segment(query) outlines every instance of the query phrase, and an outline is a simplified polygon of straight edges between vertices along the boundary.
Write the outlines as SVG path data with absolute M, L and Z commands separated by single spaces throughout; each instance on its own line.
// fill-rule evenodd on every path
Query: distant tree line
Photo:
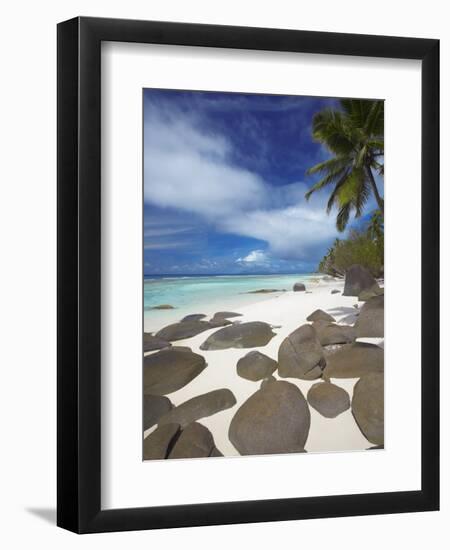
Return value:
M 376 278 L 384 277 L 384 235 L 383 226 L 379 224 L 379 216 L 373 216 L 367 227 L 363 230 L 351 230 L 347 239 L 336 239 L 332 246 L 328 250 L 326 254 L 318 265 L 319 272 L 334 276 L 344 276 L 346 271 L 351 265 L 358 264 L 362 265 L 371 271 Z

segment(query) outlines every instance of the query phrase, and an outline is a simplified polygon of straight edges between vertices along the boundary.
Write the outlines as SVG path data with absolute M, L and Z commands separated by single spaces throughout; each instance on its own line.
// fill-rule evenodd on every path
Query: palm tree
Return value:
M 341 110 L 329 109 L 318 112 L 313 119 L 313 138 L 327 147 L 333 157 L 310 168 L 307 174 L 319 174 L 323 177 L 305 194 L 307 199 L 315 192 L 329 185 L 333 185 L 333 189 L 329 198 L 327 206 L 328 214 L 337 205 L 338 211 L 336 224 L 339 231 L 344 231 L 353 210 L 356 217 L 360 217 L 372 192 L 382 215 L 384 211 L 384 201 L 378 190 L 374 175 L 374 171 L 383 176 L 384 171 L 384 102 L 377 100 L 362 100 L 344 99 L 340 101 Z

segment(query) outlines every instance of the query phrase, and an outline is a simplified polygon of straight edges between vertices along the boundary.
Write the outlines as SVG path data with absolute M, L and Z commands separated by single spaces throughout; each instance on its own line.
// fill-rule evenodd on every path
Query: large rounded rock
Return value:
M 323 372 L 324 379 L 337 378 L 358 378 L 372 372 L 380 373 L 384 373 L 384 350 L 375 345 L 357 342 L 353 344 L 342 346 L 341 348 L 326 355 L 326 367 Z
M 208 338 L 199 348 L 203 350 L 219 350 L 231 348 L 247 348 L 265 346 L 275 335 L 269 324 L 256 321 L 228 326 L 217 331 L 212 334 Z
M 359 296 L 362 291 L 369 289 L 376 284 L 376 281 L 368 269 L 358 264 L 354 264 L 346 271 L 345 278 L 345 283 L 343 295 L 346 296 Z
M 183 428 L 199 419 L 210 416 L 220 411 L 233 407 L 236 403 L 235 395 L 228 389 L 218 389 L 195 397 L 179 405 L 168 412 L 163 416 L 159 418 L 158 425 L 162 425 L 168 423 L 177 423 Z
M 368 441 L 376 445 L 384 445 L 384 375 L 380 373 L 372 373 L 362 377 L 355 385 L 353 394 L 352 405 L 352 413 L 361 431 Z
M 305 291 L 306 289 L 305 285 L 304 284 L 300 282 L 296 282 L 293 287 L 293 291 L 296 292 L 301 291 Z
M 350 399 L 348 393 L 342 388 L 328 382 L 314 384 L 309 390 L 307 396 L 307 400 L 310 405 L 322 415 L 327 418 L 334 418 L 350 408 Z
M 166 397 L 158 395 L 143 395 L 143 429 L 146 430 L 157 423 L 160 418 L 171 410 L 173 406 L 170 400 Z
M 168 458 L 198 458 L 210 456 L 214 451 L 215 445 L 213 437 L 210 431 L 204 426 L 196 422 L 194 422 L 186 427 L 178 438 Z
M 384 295 L 380 295 L 371 298 L 367 301 L 365 303 L 361 309 L 357 320 L 355 324 L 356 338 L 367 337 L 384 337 Z
M 354 327 L 347 325 L 340 325 L 323 321 L 318 321 L 313 324 L 317 334 L 317 336 L 322 346 L 350 343 L 354 341 L 356 337 Z
M 300 452 L 304 450 L 310 427 L 310 412 L 306 401 L 300 390 L 293 384 L 284 381 L 270 382 L 255 393 L 238 409 L 231 422 L 229 430 L 229 438 L 231 442 L 241 455 L 249 455 Z
M 155 336 L 150 333 L 144 333 L 143 342 L 143 351 L 146 352 L 153 351 L 169 347 L 171 346 L 171 343 Z
M 313 326 L 306 324 L 298 328 L 283 340 L 278 352 L 279 376 L 286 378 L 291 377 L 308 380 L 313 380 L 319 378 L 322 374 L 322 369 L 325 365 L 324 352 Z
M 180 430 L 180 426 L 176 424 L 167 424 L 158 428 L 143 440 L 143 460 L 160 459 L 165 459 L 170 451 L 172 445 Z
M 266 355 L 258 351 L 251 351 L 245 355 L 245 356 L 238 360 L 237 367 L 237 372 L 239 376 L 248 380 L 257 381 L 267 378 L 278 368 L 278 363 L 274 360 Z
M 174 341 L 189 338 L 201 333 L 212 328 L 212 327 L 208 322 L 197 320 L 190 321 L 184 321 L 172 324 L 165 327 L 156 333 L 156 337 L 169 341 Z
M 320 309 L 317 309 L 312 313 L 308 316 L 306 320 L 312 322 L 322 321 L 331 322 L 335 322 L 335 320 L 332 316 Z
M 358 301 L 366 301 L 375 296 L 385 295 L 384 294 L 384 288 L 380 288 L 377 283 L 370 288 L 371 289 L 364 290 L 360 293 L 358 297 Z
M 205 360 L 201 355 L 194 353 L 188 348 L 184 348 L 172 347 L 155 353 L 144 358 L 144 371 L 143 375 L 144 383 L 144 394 L 159 395 L 165 395 L 174 392 L 186 385 L 203 371 L 206 366 Z

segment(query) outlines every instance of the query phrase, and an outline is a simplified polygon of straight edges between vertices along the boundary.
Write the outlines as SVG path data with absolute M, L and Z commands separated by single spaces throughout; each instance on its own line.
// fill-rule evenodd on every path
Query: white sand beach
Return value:
M 232 320 L 236 322 L 262 321 L 271 324 L 276 335 L 266 346 L 251 349 L 257 350 L 276 360 L 280 344 L 290 333 L 307 322 L 306 318 L 315 310 L 321 309 L 333 316 L 338 324 L 353 324 L 357 316 L 355 305 L 359 302 L 355 296 L 342 296 L 344 282 L 340 280 L 327 280 L 323 278 L 311 278 L 307 284 L 307 292 L 286 292 L 262 296 L 259 301 L 232 310 L 243 315 Z M 193 352 L 198 353 L 205 358 L 207 366 L 196 378 L 179 390 L 167 395 L 175 407 L 194 397 L 216 389 L 227 388 L 232 391 L 237 401 L 234 406 L 205 418 L 199 419 L 199 423 L 207 427 L 213 435 L 216 446 L 224 456 L 239 456 L 238 452 L 229 440 L 228 431 L 231 420 L 241 405 L 260 387 L 261 382 L 248 381 L 237 374 L 236 367 L 238 360 L 251 350 L 247 349 L 232 349 L 205 351 L 200 349 L 201 344 L 218 328 L 214 328 L 190 338 L 173 342 L 172 345 L 190 347 Z M 311 418 L 311 425 L 305 447 L 306 452 L 354 451 L 367 449 L 373 446 L 363 435 L 357 425 L 350 408 L 335 418 L 326 418 L 310 406 Z M 319 380 L 308 381 L 295 378 L 280 378 L 275 370 L 274 377 L 295 384 L 306 398 L 309 388 Z M 345 389 L 351 400 L 354 386 L 358 379 L 334 379 L 330 381 Z M 212 311 L 192 311 L 192 313 L 203 313 L 210 315 L 220 310 L 216 303 Z M 146 331 L 155 330 L 155 318 L 144 327 Z M 363 339 L 368 342 L 383 346 L 383 339 Z M 144 438 L 156 429 L 155 425 L 144 432 Z M 330 293 L 334 289 L 339 289 L 340 293 Z

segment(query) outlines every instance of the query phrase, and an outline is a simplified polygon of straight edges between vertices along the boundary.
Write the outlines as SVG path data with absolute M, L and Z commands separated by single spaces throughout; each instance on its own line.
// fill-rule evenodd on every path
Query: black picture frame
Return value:
M 57 525 L 77 533 L 86 533 L 286 520 L 438 510 L 439 504 L 439 40 L 425 39 L 179 23 L 78 17 L 58 24 L 58 124 L 57 131 L 58 153 L 58 284 L 57 469 Z M 231 502 L 105 510 L 101 510 L 101 373 L 100 362 L 101 346 L 100 173 L 101 160 L 100 133 L 101 122 L 100 53 L 102 41 L 145 43 L 279 51 L 422 60 L 422 284 L 421 293 L 422 307 L 421 446 L 421 490 L 414 491 Z

